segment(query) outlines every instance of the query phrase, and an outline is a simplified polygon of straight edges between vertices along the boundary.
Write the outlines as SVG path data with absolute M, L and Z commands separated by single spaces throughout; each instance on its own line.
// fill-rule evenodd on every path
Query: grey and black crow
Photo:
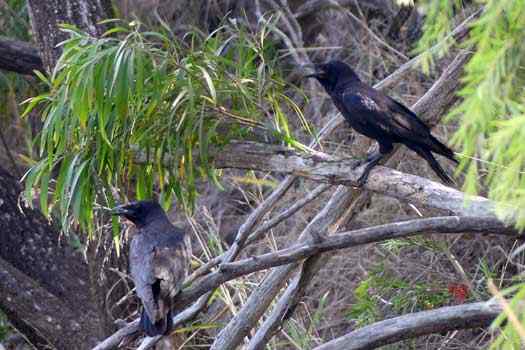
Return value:
M 327 63 L 315 65 L 315 73 L 306 75 L 317 79 L 331 97 L 334 103 L 351 127 L 359 133 L 376 140 L 379 145 L 379 152 L 367 156 L 367 164 L 359 181 L 362 185 L 366 179 L 371 169 L 387 154 L 391 152 L 395 143 L 403 144 L 425 159 L 441 180 L 448 184 L 454 183 L 453 181 L 436 160 L 431 152 L 439 154 L 457 163 L 453 151 L 434 137 L 427 126 L 418 118 L 416 114 L 399 102 L 361 81 L 352 68 L 340 61 L 331 61 Z
M 183 230 L 172 225 L 162 207 L 155 201 L 138 201 L 113 208 L 113 214 L 122 216 L 131 221 L 137 228 L 137 232 L 131 242 L 129 258 L 130 272 L 135 285 L 137 294 L 143 305 L 140 322 L 141 327 L 148 336 L 164 335 L 171 326 L 171 313 L 172 303 L 176 295 L 180 290 L 189 270 L 191 254 L 191 246 L 188 235 Z

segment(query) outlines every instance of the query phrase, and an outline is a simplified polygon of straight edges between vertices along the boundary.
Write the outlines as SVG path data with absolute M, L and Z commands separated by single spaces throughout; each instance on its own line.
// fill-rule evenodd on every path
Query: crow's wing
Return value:
M 142 234 L 136 234 L 132 240 L 130 248 L 130 272 L 135 285 L 137 295 L 140 299 L 149 318 L 154 324 L 162 318 L 157 303 L 158 295 L 154 295 L 153 287 L 157 281 L 154 272 L 154 266 L 153 262 L 154 258 L 154 246 L 152 242 L 148 242 Z
M 409 141 L 420 143 L 429 137 L 430 133 L 429 129 L 414 113 L 404 106 L 396 101 L 374 89 L 363 84 L 357 88 L 350 89 L 342 94 L 343 105 L 352 120 L 351 124 L 357 124 L 368 130 L 375 130 L 375 133 L 381 133 Z
M 154 272 L 155 278 L 160 281 L 160 286 L 158 299 L 159 309 L 163 313 L 167 313 L 171 307 L 172 300 L 180 290 L 189 270 L 191 249 L 188 235 L 184 235 L 180 230 L 174 227 L 174 231 L 168 235 L 164 235 L 163 237 L 155 248 L 153 260 Z

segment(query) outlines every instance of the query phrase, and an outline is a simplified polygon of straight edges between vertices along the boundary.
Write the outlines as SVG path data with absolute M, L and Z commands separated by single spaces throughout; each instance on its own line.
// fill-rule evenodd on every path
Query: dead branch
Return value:
M 221 264 L 219 270 L 204 277 L 193 286 L 181 292 L 177 299 L 177 306 L 188 304 L 199 295 L 228 281 L 254 272 L 299 261 L 316 254 L 377 242 L 408 237 L 422 233 L 445 233 L 450 234 L 467 232 L 472 233 L 506 235 L 517 237 L 518 233 L 513 227 L 507 226 L 493 217 L 472 217 L 447 216 L 433 218 L 419 219 L 382 225 L 340 233 L 329 237 L 323 238 L 318 242 L 308 242 L 270 253 L 245 259 L 230 263 Z
M 404 339 L 409 339 L 428 334 L 437 333 L 461 329 L 465 329 L 488 326 L 502 311 L 500 304 L 489 301 L 445 307 L 433 310 L 414 313 L 381 321 L 354 331 L 313 349 L 316 350 L 334 350 L 338 349 L 355 350 L 374 349 L 384 345 L 391 344 Z
M 229 146 L 215 158 L 215 165 L 219 168 L 235 168 L 284 173 L 307 178 L 314 181 L 345 186 L 358 187 L 358 181 L 364 166 L 356 167 L 358 160 L 350 158 L 344 159 L 337 159 L 323 153 L 317 152 L 313 157 L 306 156 L 285 147 L 251 142 L 233 143 Z M 381 166 L 377 166 L 371 173 L 363 188 L 370 191 L 409 202 L 450 211 L 457 215 L 486 216 L 494 215 L 495 204 L 486 198 L 475 196 L 469 196 L 462 192 L 425 178 L 400 172 L 393 169 Z

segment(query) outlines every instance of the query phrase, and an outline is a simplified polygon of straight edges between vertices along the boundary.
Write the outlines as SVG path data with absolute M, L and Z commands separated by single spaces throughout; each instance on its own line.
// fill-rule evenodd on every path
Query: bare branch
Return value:
M 358 178 L 362 175 L 363 166 L 356 169 L 357 159 L 338 159 L 319 152 L 313 157 L 304 156 L 293 150 L 284 147 L 250 142 L 240 142 L 229 145 L 226 150 L 217 155 L 215 159 L 215 165 L 220 168 L 236 168 L 285 173 L 292 175 L 301 176 L 319 182 L 358 187 Z M 364 185 L 364 189 L 401 200 L 420 204 L 436 208 L 448 210 L 458 215 L 483 216 L 494 215 L 495 203 L 485 198 L 477 196 L 469 196 L 462 192 L 422 177 L 403 173 L 393 169 L 380 166 L 376 166 L 371 172 L 368 180 Z
M 418 312 L 378 322 L 349 333 L 343 336 L 315 348 L 314 350 L 337 350 L 341 349 L 354 350 L 374 349 L 384 345 L 395 343 L 401 340 L 408 339 L 428 334 L 437 333 L 461 329 L 465 329 L 488 326 L 499 314 L 502 310 L 501 306 L 497 303 L 487 302 L 480 302 L 455 306 L 444 307 L 434 310 Z
M 121 328 L 113 334 L 95 346 L 92 350 L 103 350 L 112 349 L 118 346 L 124 337 L 131 335 L 139 331 L 139 321 L 138 319 L 129 323 L 125 326 Z
M 33 70 L 44 71 L 43 64 L 38 52 L 30 43 L 20 41 L 1 39 L 0 42 L 0 69 L 16 72 L 17 73 L 33 75 Z
M 508 235 L 517 237 L 518 233 L 512 226 L 508 226 L 493 217 L 474 217 L 446 216 L 405 221 L 377 226 L 341 233 L 325 238 L 320 243 L 310 243 L 294 246 L 274 252 L 226 264 L 220 265 L 220 272 L 227 273 L 231 272 L 236 274 L 243 275 L 259 270 L 300 260 L 313 255 L 337 249 L 344 249 L 349 247 L 394 239 L 404 238 L 423 233 L 461 233 L 465 232 L 474 233 L 492 233 L 500 235 Z

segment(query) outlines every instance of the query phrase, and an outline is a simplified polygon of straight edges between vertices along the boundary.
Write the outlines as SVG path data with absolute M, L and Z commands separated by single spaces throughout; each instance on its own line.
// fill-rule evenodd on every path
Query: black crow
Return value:
M 432 152 L 442 155 L 457 163 L 453 151 L 434 137 L 427 126 L 418 118 L 416 114 L 404 105 L 361 81 L 356 73 L 345 63 L 338 61 L 331 61 L 327 63 L 315 65 L 315 73 L 306 76 L 316 78 L 331 97 L 334 103 L 351 127 L 359 133 L 376 140 L 379 145 L 379 152 L 369 155 L 366 160 L 367 164 L 358 183 L 363 184 L 372 168 L 387 154 L 392 151 L 394 143 L 402 143 L 425 159 L 441 180 L 448 184 L 454 183 L 433 156 Z
M 129 258 L 130 272 L 135 285 L 137 294 L 141 301 L 144 308 L 141 314 L 140 324 L 147 336 L 164 335 L 171 326 L 171 311 L 173 299 L 180 290 L 189 270 L 191 253 L 191 246 L 188 235 L 183 230 L 172 225 L 161 206 L 155 201 L 139 201 L 119 206 L 113 209 L 113 214 L 123 216 L 132 222 L 137 228 L 137 232 L 131 242 Z

